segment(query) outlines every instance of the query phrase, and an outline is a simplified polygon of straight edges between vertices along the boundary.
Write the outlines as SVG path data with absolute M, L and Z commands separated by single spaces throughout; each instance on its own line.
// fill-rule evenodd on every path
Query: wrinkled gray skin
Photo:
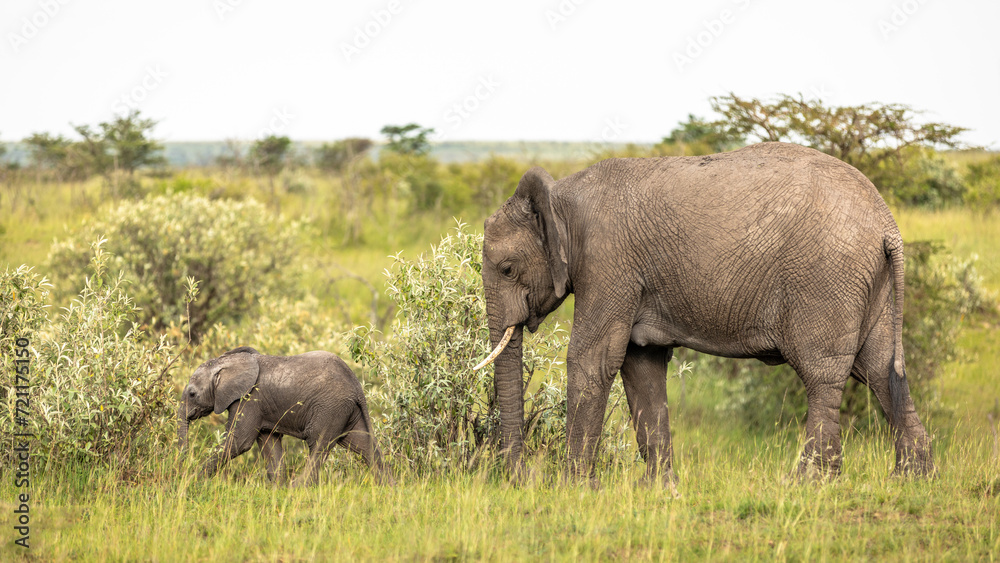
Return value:
M 262 355 L 252 348 L 242 346 L 206 362 L 197 368 L 183 392 L 178 412 L 179 448 L 186 450 L 189 422 L 211 414 L 229 410 L 224 443 L 204 465 L 202 474 L 211 477 L 231 459 L 248 451 L 255 443 L 259 444 L 262 457 L 267 460 L 267 473 L 270 480 L 281 479 L 283 472 L 282 436 L 287 435 L 306 440 L 310 453 L 306 468 L 296 480 L 295 485 L 316 483 L 320 470 L 333 446 L 339 444 L 361 455 L 379 479 L 388 478 L 387 472 L 372 433 L 372 426 L 362 388 L 355 375 L 341 359 L 329 352 L 317 351 L 287 357 Z
M 871 182 L 853 167 L 817 151 L 785 143 L 766 143 L 712 156 L 606 160 L 557 182 L 541 168 L 530 169 L 521 179 L 514 195 L 486 221 L 482 272 L 493 347 L 508 327 L 516 327 L 510 343 L 495 361 L 495 380 L 501 416 L 502 446 L 515 479 L 521 470 L 523 404 L 522 373 L 522 328 L 532 330 L 571 293 L 575 294 L 575 312 L 568 352 L 568 448 L 571 474 L 583 478 L 591 470 L 612 380 L 620 369 L 640 451 L 647 463 L 647 478 L 674 482 L 665 381 L 666 367 L 675 347 L 682 346 L 717 356 L 758 359 L 772 365 L 788 362 L 804 382 L 808 396 L 807 440 L 800 466 L 802 474 L 839 474 L 841 461 L 838 412 L 845 383 L 850 376 L 870 386 L 893 428 L 897 472 L 931 473 L 933 468 L 929 439 L 917 415 L 905 379 L 902 345 L 903 247 L 893 216 Z

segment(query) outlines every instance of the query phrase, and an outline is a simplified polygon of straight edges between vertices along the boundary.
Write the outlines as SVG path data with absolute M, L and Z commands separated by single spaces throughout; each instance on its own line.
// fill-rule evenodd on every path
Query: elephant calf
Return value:
M 183 393 L 178 411 L 179 448 L 186 449 L 189 423 L 213 412 L 229 411 L 224 443 L 204 465 L 203 474 L 210 477 L 231 459 L 248 451 L 256 441 L 267 464 L 268 479 L 281 479 L 283 459 L 281 440 L 285 434 L 307 441 L 310 452 L 308 463 L 295 484 L 312 484 L 317 481 L 319 471 L 334 445 L 339 444 L 361 455 L 381 481 L 388 476 L 372 432 L 372 425 L 361 385 L 352 371 L 340 358 L 330 352 L 316 351 L 288 357 L 264 355 L 249 347 L 239 347 L 204 363 L 196 369 Z

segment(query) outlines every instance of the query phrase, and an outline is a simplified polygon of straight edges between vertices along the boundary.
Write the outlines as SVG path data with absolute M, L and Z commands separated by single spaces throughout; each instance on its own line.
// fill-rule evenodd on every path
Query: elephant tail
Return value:
M 361 411 L 363 421 L 369 436 L 367 450 L 363 455 L 369 467 L 373 470 L 380 481 L 392 481 L 384 464 L 376 440 L 374 432 L 374 426 L 367 406 L 367 402 L 363 397 L 358 401 L 358 405 Z
M 904 259 L 902 239 L 897 229 L 893 228 L 886 236 L 884 240 L 884 250 L 890 265 L 893 282 L 893 333 L 894 349 L 889 377 L 889 386 L 892 412 L 891 416 L 894 421 L 901 421 L 903 416 L 905 399 L 908 395 L 908 386 L 905 380 L 905 365 L 902 335 L 904 294 L 905 281 L 904 276 Z

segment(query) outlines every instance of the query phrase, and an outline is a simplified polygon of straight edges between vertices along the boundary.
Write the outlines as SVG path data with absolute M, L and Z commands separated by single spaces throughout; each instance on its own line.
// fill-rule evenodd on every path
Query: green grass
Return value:
M 958 358 L 935 380 L 944 409 L 927 412 L 928 405 L 917 405 L 930 433 L 940 474 L 932 481 L 890 477 L 894 456 L 885 423 L 876 424 L 877 432 L 844 431 L 844 475 L 827 483 L 791 480 L 801 446 L 802 429 L 792 424 L 751 432 L 715 408 L 725 392 L 711 374 L 697 372 L 687 379 L 683 405 L 677 378 L 668 381 L 680 499 L 659 488 L 639 485 L 643 464 L 620 458 L 600 469 L 601 489 L 557 482 L 562 459 L 540 462 L 534 482 L 513 488 L 498 472 L 402 477 L 395 487 L 375 485 L 355 460 L 343 453 L 334 456 L 320 486 L 300 490 L 268 485 L 250 453 L 234 463 L 230 474 L 205 481 L 193 477 L 192 466 L 206 455 L 206 436 L 218 428 L 207 421 L 192 426 L 192 456 L 184 465 L 166 444 L 161 457 L 126 475 L 103 469 L 51 468 L 33 475 L 31 494 L 31 550 L 16 547 L 11 523 L 0 547 L 0 560 L 160 560 L 164 561 L 433 560 L 817 560 L 995 561 L 1000 558 L 1000 457 L 997 361 L 1000 356 L 1000 332 L 994 319 L 965 319 Z M 400 249 L 410 257 L 424 251 L 454 224 L 450 216 L 395 217 L 393 225 L 367 221 L 364 244 L 342 245 L 334 224 L 338 213 L 328 180 L 308 177 L 303 190 L 281 196 L 282 213 L 312 219 L 318 235 L 305 242 L 303 254 L 313 268 L 302 282 L 328 307 L 344 307 L 345 321 L 363 322 L 372 293 L 359 281 L 343 275 L 345 271 L 362 276 L 379 290 L 382 308 L 386 303 L 381 272 Z M 13 214 L 6 196 L 0 202 L 0 266 L 28 263 L 42 268 L 51 239 L 99 211 L 99 184 L 87 184 L 87 203 L 68 206 L 69 186 L 37 186 L 22 194 Z M 959 211 L 896 210 L 905 240 L 942 239 L 958 257 L 976 253 L 986 287 L 1000 293 L 1000 218 Z M 17 493 L 10 466 L 0 469 L 0 510 L 12 516 Z M 230 188 L 260 195 L 264 189 L 250 182 Z M 482 216 L 463 218 L 478 230 Z M 293 464 L 302 462 L 302 447 L 295 447 Z
M 705 559 L 712 560 L 995 560 L 1000 554 L 1000 467 L 985 438 L 950 441 L 937 451 L 941 474 L 935 481 L 888 477 L 893 460 L 887 435 L 845 435 L 845 475 L 829 482 L 800 482 L 789 477 L 796 463 L 795 431 L 751 439 L 721 425 L 704 433 L 687 425 L 683 416 L 677 418 L 677 467 L 682 480 L 679 499 L 659 487 L 639 485 L 641 463 L 602 471 L 602 488 L 554 482 L 554 473 L 542 469 L 537 482 L 516 488 L 488 472 L 451 476 L 403 477 L 396 486 L 374 485 L 354 463 L 329 472 L 320 486 L 304 489 L 270 486 L 249 462 L 228 476 L 205 481 L 174 471 L 175 458 L 151 463 L 144 474 L 127 478 L 109 473 L 47 475 L 33 486 L 32 548 L 27 552 L 7 541 L 0 548 L 1 559 L 217 561 L 273 560 L 604 560 L 608 559 L 649 560 Z M 4 478 L 3 499 L 12 498 L 11 479 Z
M 905 241 L 928 240 L 937 240 L 945 243 L 954 255 L 962 257 L 977 255 L 979 259 L 978 266 L 986 287 L 996 292 L 1000 290 L 1000 239 L 1000 216 L 974 213 L 964 209 L 950 209 L 939 211 L 931 211 L 915 209 L 898 209 L 893 212 Z

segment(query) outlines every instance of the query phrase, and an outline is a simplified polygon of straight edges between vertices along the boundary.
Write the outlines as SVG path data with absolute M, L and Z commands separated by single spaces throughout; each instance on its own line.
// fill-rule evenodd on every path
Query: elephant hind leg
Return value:
M 335 440 L 328 439 L 326 435 L 322 435 L 318 438 L 314 439 L 307 439 L 307 443 L 309 447 L 309 455 L 305 466 L 302 471 L 292 484 L 296 487 L 307 485 L 313 485 L 317 483 L 319 479 L 319 474 L 328 457 L 333 444 Z
M 892 328 L 892 310 L 887 307 L 868 336 L 860 351 L 852 368 L 852 376 L 868 386 L 875 396 L 892 429 L 896 453 L 895 473 L 930 474 L 934 472 L 929 436 L 921 422 L 909 391 L 906 377 L 901 382 L 902 388 L 898 391 L 903 404 L 898 415 L 899 420 L 894 419 L 890 380 L 894 359 L 894 334 Z
M 839 475 L 842 463 L 842 455 L 839 420 L 839 413 L 843 392 L 854 358 L 854 354 L 832 354 L 804 359 L 789 360 L 806 387 L 808 406 L 806 425 L 806 441 L 799 468 L 800 476 L 810 476 Z
M 342 437 L 342 430 L 349 422 L 352 417 L 352 412 L 345 404 L 341 403 L 331 406 L 327 412 L 316 412 L 312 422 L 306 429 L 305 437 L 310 453 L 305 467 L 300 475 L 296 478 L 295 486 L 318 483 L 319 473 L 326 461 L 334 444 Z
M 672 354 L 670 347 L 640 346 L 629 343 L 621 370 L 622 380 L 640 453 L 646 463 L 646 478 L 651 481 L 662 479 L 665 484 L 675 484 L 677 480 L 672 468 L 672 451 L 667 400 L 666 381 L 667 364 Z
M 280 483 L 284 479 L 283 462 L 283 449 L 281 441 L 283 437 L 280 433 L 268 431 L 261 431 L 257 438 L 257 443 L 259 447 L 261 457 L 265 460 L 267 475 L 269 481 Z
M 380 450 L 374 437 L 373 429 L 370 428 L 363 411 L 358 407 L 357 411 L 352 418 L 352 422 L 337 443 L 352 452 L 360 455 L 367 466 L 374 472 L 378 481 L 391 484 L 393 481 L 385 464 Z

